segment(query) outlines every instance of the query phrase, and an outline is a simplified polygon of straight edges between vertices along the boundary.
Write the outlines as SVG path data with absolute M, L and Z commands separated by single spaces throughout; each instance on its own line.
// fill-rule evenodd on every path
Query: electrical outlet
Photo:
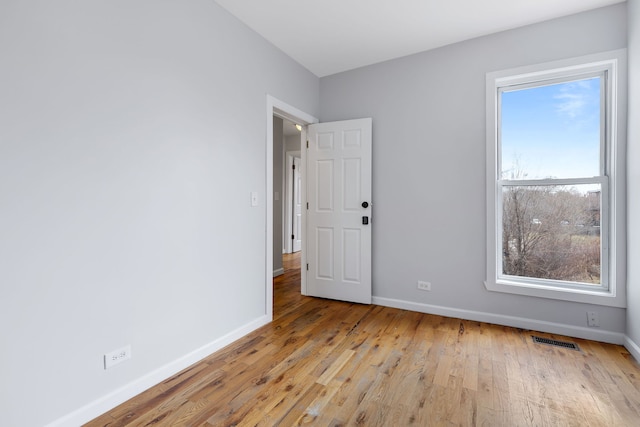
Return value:
M 592 311 L 591 312 L 587 312 L 587 316 L 588 324 L 589 327 L 599 327 L 600 325 L 599 319 L 598 312 Z
M 131 345 L 126 346 L 108 353 L 104 355 L 104 368 L 105 370 L 123 362 L 127 360 L 131 359 Z
M 417 284 L 417 288 L 421 290 L 427 291 L 431 291 L 431 284 L 430 282 L 422 281 L 418 281 Z

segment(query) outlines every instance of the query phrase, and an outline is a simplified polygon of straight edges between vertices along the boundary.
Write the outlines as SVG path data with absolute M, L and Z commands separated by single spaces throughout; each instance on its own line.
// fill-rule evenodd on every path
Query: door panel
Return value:
M 315 181 L 323 183 L 324 184 L 316 187 L 316 199 L 315 204 L 317 211 L 328 213 L 333 213 L 334 191 L 334 174 L 333 159 L 330 160 L 320 160 L 316 162 L 316 177 Z
M 360 179 L 361 175 L 361 159 L 345 159 L 343 162 L 343 173 L 344 179 L 342 184 L 343 186 L 343 207 L 345 211 L 360 211 L 362 201 L 362 197 L 360 193 L 361 187 L 361 183 Z
M 334 231 L 332 228 L 324 227 L 318 227 L 316 232 L 317 238 L 316 265 L 317 263 L 317 277 L 321 279 L 333 280 L 334 278 L 333 258 L 334 248 Z
M 371 161 L 372 119 L 359 119 L 347 121 L 310 125 L 308 129 L 307 170 L 307 199 L 309 203 L 307 215 L 308 256 L 307 293 L 312 296 L 364 303 L 371 303 L 371 221 L 363 221 L 363 217 L 371 218 Z
M 360 268 L 359 258 L 362 256 L 361 251 L 361 231 L 358 229 L 344 229 L 343 234 L 344 249 L 343 276 L 344 280 L 348 282 L 359 283 L 361 282 Z

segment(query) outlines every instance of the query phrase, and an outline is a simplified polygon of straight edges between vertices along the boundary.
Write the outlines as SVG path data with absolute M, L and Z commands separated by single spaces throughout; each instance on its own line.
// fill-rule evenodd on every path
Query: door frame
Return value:
M 271 322 L 273 318 L 273 207 L 274 200 L 273 177 L 273 156 L 274 152 L 273 133 L 273 115 L 302 125 L 301 141 L 306 141 L 306 125 L 320 122 L 317 118 L 270 95 L 266 96 L 266 164 L 265 190 L 266 244 L 265 250 L 266 254 L 264 274 L 265 280 L 265 314 Z M 306 167 L 306 150 L 302 149 L 301 155 L 302 165 L 301 176 L 303 184 L 301 190 L 303 203 L 306 203 Z M 301 250 L 301 266 L 306 265 L 306 251 L 305 247 L 306 235 L 306 209 L 302 211 L 302 238 L 303 242 Z M 306 295 L 306 269 L 301 267 L 301 294 Z
M 295 195 L 292 188 L 293 180 L 292 167 L 295 158 L 301 159 L 301 150 L 297 150 L 293 151 L 285 151 L 285 180 L 284 178 L 285 185 L 285 233 L 284 237 L 285 247 L 285 253 L 293 253 L 293 245 L 291 237 L 293 233 L 293 220 Z M 303 165 L 299 165 L 298 173 L 302 174 Z M 302 191 L 301 187 L 298 191 Z

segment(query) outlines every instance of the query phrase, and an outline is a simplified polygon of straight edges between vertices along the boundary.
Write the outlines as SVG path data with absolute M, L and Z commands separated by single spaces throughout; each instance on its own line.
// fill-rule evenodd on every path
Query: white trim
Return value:
M 558 323 L 498 314 L 453 308 L 380 297 L 373 297 L 373 303 L 378 305 L 424 313 L 500 325 L 573 337 L 621 345 L 625 343 L 625 334 L 597 329 L 569 325 Z
M 524 280 L 516 282 L 511 282 L 504 279 L 500 279 L 491 282 L 486 280 L 484 283 L 486 290 L 492 291 L 560 300 L 622 308 L 626 308 L 626 301 L 614 293 L 603 291 L 574 288 L 566 288 L 547 286 L 540 284 L 532 284 L 528 283 Z
M 608 177 L 606 176 L 596 176 L 598 177 L 575 178 L 565 178 L 543 179 L 528 179 L 530 180 L 522 179 L 523 180 L 515 179 L 503 179 L 499 180 L 500 184 L 505 187 L 514 186 L 554 186 L 567 185 L 596 184 L 600 184 L 603 186 L 607 185 Z
M 250 333 L 271 321 L 267 316 L 262 316 L 231 332 L 147 374 L 68 414 L 46 425 L 45 427 L 76 427 L 92 420 L 146 390 L 158 384 L 197 362 Z
M 620 153 L 624 153 L 626 145 L 625 135 L 626 99 L 626 48 L 581 57 L 487 73 L 486 78 L 486 186 L 487 210 L 486 225 L 487 251 L 485 288 L 492 291 L 617 307 L 626 308 L 626 249 L 624 184 L 625 170 L 624 159 Z M 499 100 L 496 95 L 499 88 L 504 86 L 526 84 L 598 71 L 606 69 L 609 86 L 606 112 L 611 114 L 605 121 L 609 145 L 604 157 L 602 176 L 590 180 L 605 180 L 609 175 L 608 186 L 602 185 L 603 196 L 609 200 L 602 207 L 602 225 L 603 235 L 602 252 L 603 259 L 602 282 L 606 289 L 585 290 L 583 286 L 549 286 L 549 281 L 527 280 L 515 280 L 510 276 L 501 277 L 501 260 L 498 254 L 501 243 L 498 238 L 502 225 L 498 223 L 501 197 L 500 191 L 501 185 L 515 185 L 519 182 L 504 180 L 498 175 L 499 149 L 497 138 Z M 528 184 L 544 183 L 550 180 L 530 180 L 521 182 Z M 574 182 L 575 180 L 561 180 L 557 182 Z
M 303 205 L 302 210 L 301 238 L 302 242 L 300 260 L 301 258 L 301 295 L 308 295 L 307 286 L 307 277 L 308 273 L 307 264 L 307 244 L 308 240 L 307 233 L 307 211 L 306 206 L 308 206 L 307 191 L 307 171 L 308 135 L 307 137 L 308 124 L 303 127 L 301 134 L 301 173 L 302 183 L 300 191 Z M 317 121 L 313 123 L 319 123 Z
M 627 350 L 631 353 L 631 355 L 635 358 L 636 362 L 640 363 L 640 347 L 638 344 L 631 340 L 631 338 L 627 336 L 625 336 L 625 340 L 624 345 Z
M 273 271 L 273 277 L 276 277 L 284 274 L 284 268 L 279 268 Z
M 273 215 L 273 149 L 274 145 L 273 136 L 273 130 L 274 100 L 267 94 L 266 134 L 265 145 L 266 156 L 265 154 L 265 169 L 266 173 L 265 182 L 265 218 L 265 238 L 266 242 L 265 251 L 265 304 L 264 311 L 270 322 L 273 318 Z
M 46 425 L 45 427 L 74 427 L 86 423 L 144 391 L 169 378 L 186 368 L 270 322 L 267 316 L 263 316 L 192 352 L 173 361 L 126 385 Z M 601 331 L 549 322 L 446 307 L 379 297 L 373 297 L 372 303 L 377 305 L 425 313 L 533 330 L 611 343 L 624 345 L 636 360 L 640 362 L 640 347 L 627 336 L 617 333 L 605 331 Z

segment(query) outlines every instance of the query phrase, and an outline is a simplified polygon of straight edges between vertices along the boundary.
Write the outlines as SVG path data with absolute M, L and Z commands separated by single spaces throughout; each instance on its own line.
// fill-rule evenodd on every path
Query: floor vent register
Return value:
M 534 343 L 536 343 L 548 345 L 565 348 L 573 350 L 580 351 L 580 349 L 577 344 L 569 342 L 560 341 L 536 336 L 532 336 Z

